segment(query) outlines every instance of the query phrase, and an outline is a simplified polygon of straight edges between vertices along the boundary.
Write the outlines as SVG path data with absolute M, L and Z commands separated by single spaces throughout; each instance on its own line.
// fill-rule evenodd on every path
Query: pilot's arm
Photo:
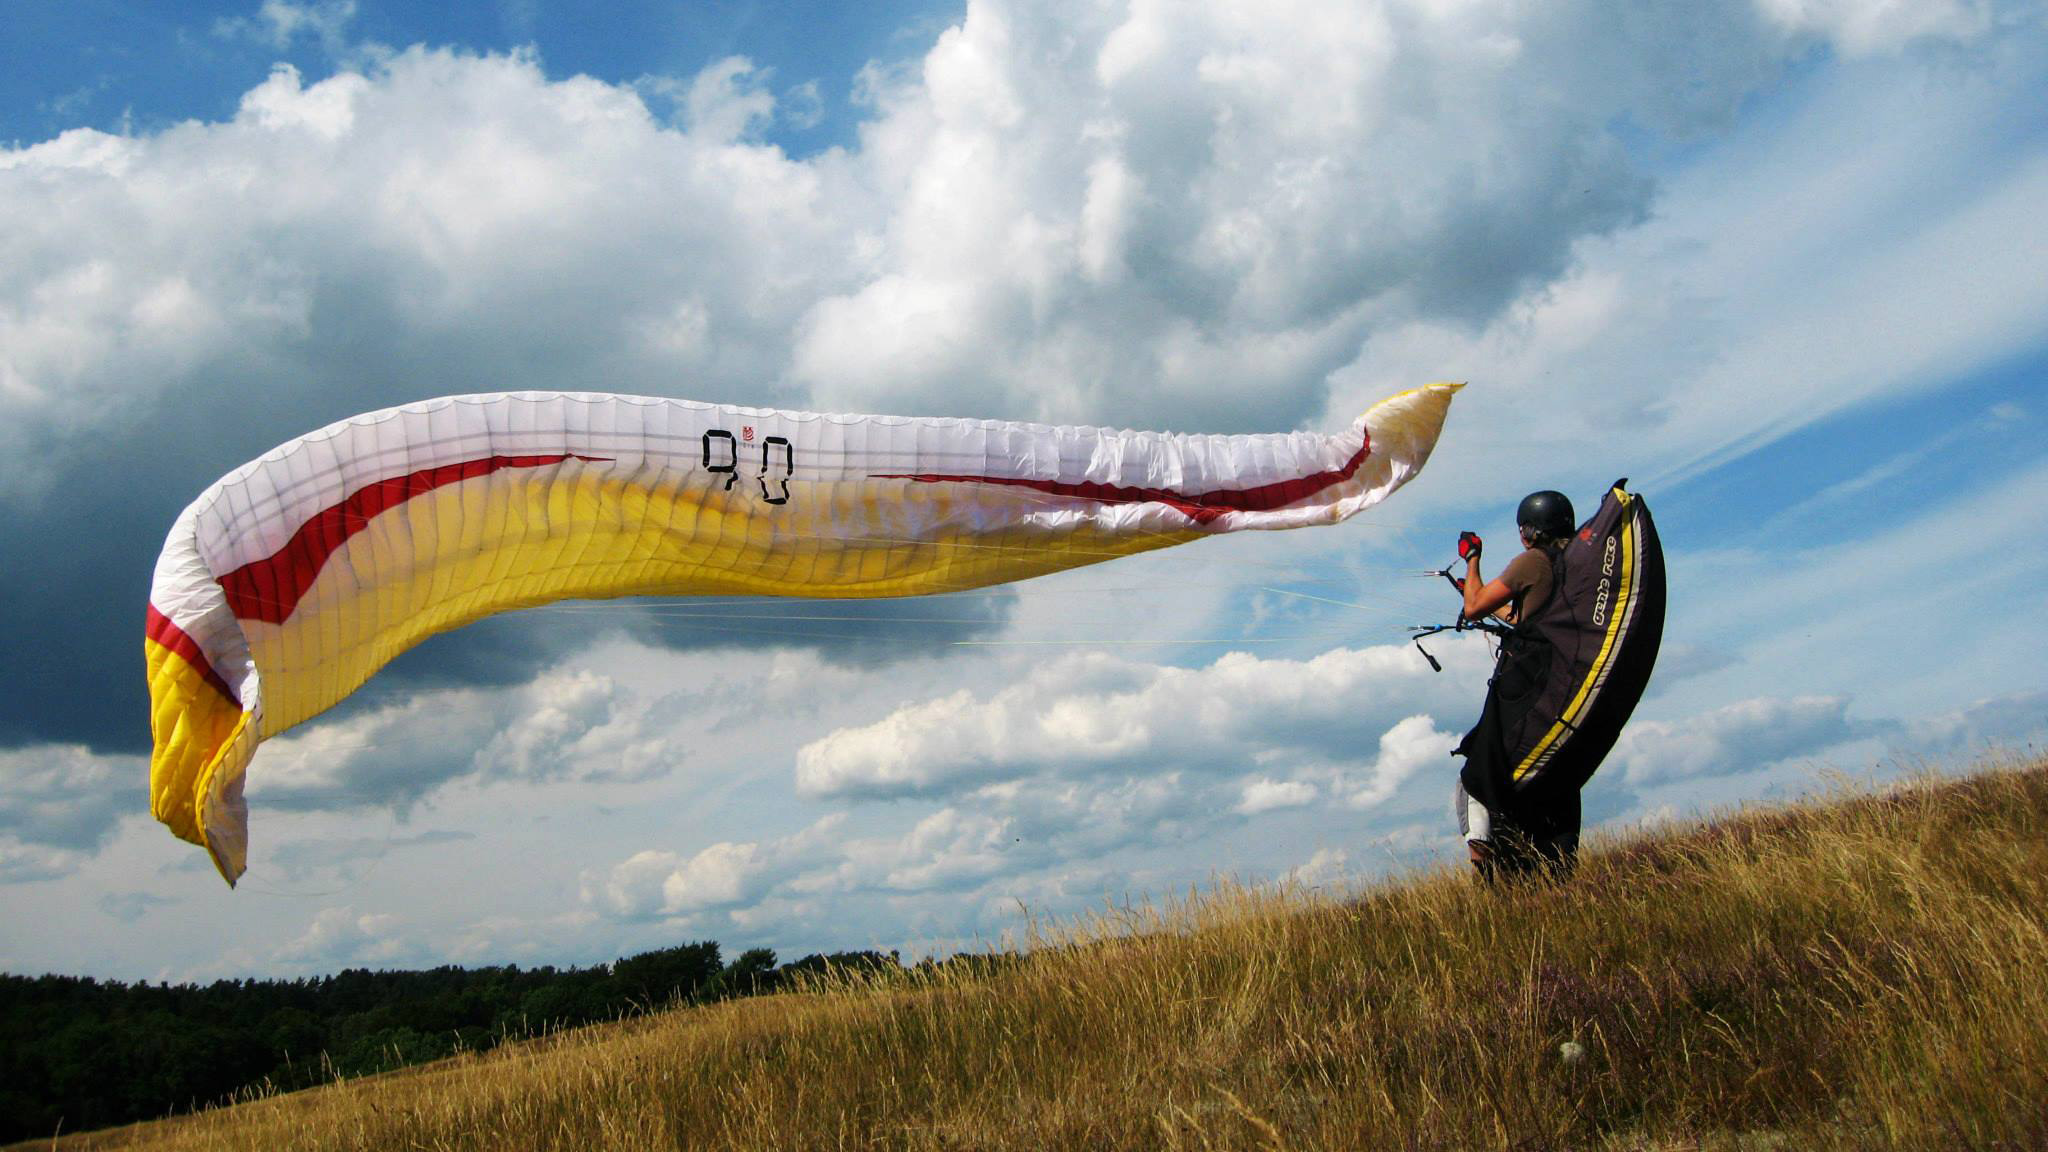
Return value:
M 1483 581 L 1479 570 L 1479 555 L 1469 555 L 1467 574 L 1462 585 L 1464 601 L 1461 618 L 1468 621 L 1491 615 L 1507 621 L 1511 616 L 1511 602 L 1515 592 L 1502 580 Z

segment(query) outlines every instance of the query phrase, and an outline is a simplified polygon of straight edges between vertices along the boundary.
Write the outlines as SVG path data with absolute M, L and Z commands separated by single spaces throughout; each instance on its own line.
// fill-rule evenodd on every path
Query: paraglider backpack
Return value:
M 1611 749 L 1647 685 L 1661 640 L 1665 603 L 1665 576 L 1661 547 L 1647 506 L 1640 496 L 1625 490 L 1625 479 L 1613 483 L 1598 510 L 1552 558 L 1553 589 L 1548 602 L 1506 636 L 1481 718 L 1456 751 L 1467 759 L 1460 776 L 1467 791 L 1495 812 L 1525 809 L 1575 796 Z

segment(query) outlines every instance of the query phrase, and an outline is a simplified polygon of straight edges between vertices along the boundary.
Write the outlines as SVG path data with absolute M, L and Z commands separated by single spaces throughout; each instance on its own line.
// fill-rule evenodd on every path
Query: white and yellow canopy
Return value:
M 1233 531 L 1335 523 L 1377 502 L 1416 474 L 1431 454 L 1457 384 L 1436 384 L 1387 399 L 1338 435 L 1193 436 L 987 421 L 800 413 L 608 394 L 516 393 L 441 398 L 358 416 L 290 441 L 214 483 L 176 520 L 155 569 L 145 642 L 152 706 L 151 809 L 178 837 L 204 845 L 231 884 L 246 868 L 244 775 L 258 743 L 328 709 L 421 639 L 494 613 L 566 599 L 653 595 L 755 594 L 818 597 L 890 597 L 946 592 L 1011 581 Z

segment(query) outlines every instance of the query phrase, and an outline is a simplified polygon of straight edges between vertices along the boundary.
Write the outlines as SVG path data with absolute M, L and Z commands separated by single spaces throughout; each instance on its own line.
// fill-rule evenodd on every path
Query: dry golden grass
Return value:
M 827 981 L 801 991 L 670 1013 L 515 1046 L 421 1069 L 63 1141 L 64 1148 L 269 1149 L 1327 1148 L 1726 1149 L 2048 1147 L 2048 764 L 2035 763 L 1608 841 L 1595 847 L 1569 885 L 1486 890 L 1443 870 L 1386 884 L 1342 901 L 1307 891 L 1228 888 L 1166 909 L 1115 912 L 1041 940 L 1010 962 Z

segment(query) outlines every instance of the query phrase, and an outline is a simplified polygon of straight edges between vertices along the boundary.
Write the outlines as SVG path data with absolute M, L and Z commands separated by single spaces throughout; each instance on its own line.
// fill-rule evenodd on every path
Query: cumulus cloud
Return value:
M 1991 0 L 1794 0 L 1757 0 L 1758 7 L 1779 25 L 1793 31 L 1817 35 L 1839 45 L 1844 52 L 1855 55 L 1894 50 L 1916 41 L 1961 43 L 1979 39 L 1997 23 L 2028 12 L 2032 5 Z
M 1756 772 L 1788 758 L 1814 753 L 1859 737 L 1865 729 L 1847 718 L 1848 698 L 1840 696 L 1805 696 L 1790 698 L 1756 697 L 1675 721 L 1638 721 L 1628 726 L 1610 757 L 1610 765 L 1621 767 L 1627 783 L 1641 787 L 1716 776 Z
M 1044 780 L 997 785 L 965 799 L 971 810 L 989 813 L 1003 820 L 1011 839 L 1006 851 L 1021 855 L 1020 863 L 1059 861 L 1063 863 L 1102 858 L 1124 849 L 1187 842 L 1213 827 L 1235 821 L 1228 783 L 1208 781 L 1181 771 L 1169 761 L 1136 773 L 1082 781 Z M 914 858 L 919 847 L 914 841 L 907 846 Z
M 1143 3 L 1121 10 L 1051 11 L 977 2 L 913 73 L 881 87 L 861 155 L 892 206 L 870 274 L 858 289 L 823 300 L 806 315 L 791 370 L 817 394 L 860 406 L 900 407 L 977 397 L 992 407 L 1087 408 L 1120 422 L 1163 410 L 1219 427 L 1304 419 L 1317 409 L 1326 373 L 1346 362 L 1372 328 L 1414 314 L 1482 319 L 1567 266 L 1574 242 L 1640 221 L 1652 192 L 1611 127 L 1624 114 L 1682 131 L 1719 117 L 1770 72 L 1784 38 L 1743 5 L 1693 6 L 1642 22 L 1614 21 L 1597 4 L 1542 7 L 1283 4 L 1280 11 Z M 1694 86 L 1672 89 L 1664 55 L 1681 42 Z
M 668 772 L 686 755 L 658 726 L 655 705 L 596 672 L 578 671 L 546 674 L 511 692 L 455 690 L 424 694 L 338 722 L 297 731 L 265 743 L 260 772 L 251 773 L 249 795 L 263 806 L 288 809 L 320 809 L 355 806 L 387 807 L 403 815 L 428 795 L 458 780 L 534 782 L 571 779 L 620 782 L 642 780 Z
M 1106 773 L 1137 764 L 1170 763 L 1203 772 L 1223 772 L 1293 756 L 1321 764 L 1352 760 L 1398 717 L 1440 697 L 1446 685 L 1406 646 L 1338 649 L 1308 660 L 1269 660 L 1243 653 L 1226 654 L 1207 667 L 1189 669 L 1132 662 L 1099 653 L 1084 653 L 1041 664 L 1021 681 L 984 697 L 967 690 L 905 705 L 875 724 L 837 730 L 801 748 L 797 758 L 797 785 L 806 795 L 877 797 L 942 793 L 1040 773 Z M 1446 648 L 1447 666 L 1463 682 L 1475 678 L 1484 658 L 1476 645 Z
M 2048 743 L 2048 692 L 2026 692 L 1977 701 L 1965 707 L 1906 722 L 1896 742 L 1913 755 L 1949 758 L 1952 767 L 1962 767 L 1987 753 L 2038 750 Z
M 1012 834 L 1013 819 L 997 812 L 945 808 L 921 819 L 907 835 L 898 839 L 850 844 L 838 882 L 845 888 L 871 885 L 895 891 L 926 892 L 972 889 L 993 878 L 1012 872 L 1031 858 L 1045 859 L 1044 846 L 1036 845 L 1022 853 L 1011 850 L 1022 841 L 1020 836 Z
M 532 55 L 477 57 L 419 48 L 311 83 L 283 64 L 224 123 L 187 123 L 155 135 L 116 138 L 84 130 L 0 155 L 0 198 L 22 244 L 0 279 L 8 337 L 0 364 L 7 446 L 52 438 L 71 456 L 82 433 L 138 435 L 154 415 L 189 407 L 226 420 L 231 435 L 208 438 L 254 449 L 211 463 L 216 474 L 284 436 L 379 403 L 450 391 L 566 385 L 563 371 L 592 373 L 617 390 L 660 390 L 684 370 L 721 398 L 774 399 L 739 389 L 777 378 L 778 343 L 817 294 L 847 276 L 845 223 L 815 213 L 831 173 L 737 138 L 767 111 L 743 61 L 720 61 L 689 86 L 683 127 L 658 121 L 634 89 L 581 78 L 550 82 Z M 706 308 L 707 340 L 687 353 L 645 346 L 647 326 L 693 301 Z M 48 486 L 47 467 L 0 474 L 0 494 L 16 502 Z M 110 413 L 103 401 L 118 394 L 130 415 Z
M 1405 718 L 1384 732 L 1379 739 L 1378 756 L 1361 781 L 1353 783 L 1346 798 L 1350 806 L 1357 808 L 1375 807 L 1391 798 L 1407 781 L 1428 768 L 1441 768 L 1452 762 L 1447 758 L 1459 739 L 1455 734 L 1438 732 L 1431 716 L 1418 715 Z
M 1317 849 L 1308 860 L 1288 872 L 1287 879 L 1305 886 L 1315 886 L 1339 882 L 1347 878 L 1347 868 L 1350 858 L 1346 849 Z
M 687 857 L 663 850 L 644 851 L 585 881 L 585 901 L 615 918 L 632 919 L 716 910 L 738 923 L 744 910 L 783 906 L 806 899 L 861 900 L 907 894 L 985 901 L 1022 885 L 1059 886 L 1062 878 L 1109 875 L 1107 862 L 1134 852 L 1197 843 L 1267 814 L 1311 806 L 1327 794 L 1356 809 L 1381 806 L 1422 769 L 1444 767 L 1452 737 L 1438 732 L 1427 714 L 1374 722 L 1379 710 L 1339 702 L 1352 710 L 1341 729 L 1379 724 L 1372 742 L 1290 729 L 1301 720 L 1268 715 L 1265 727 L 1212 737 L 1211 759 L 1226 759 L 1271 740 L 1285 747 L 1299 737 L 1326 741 L 1330 755 L 1351 756 L 1356 746 L 1377 747 L 1367 762 L 1331 764 L 1311 753 L 1314 767 L 1291 779 L 1191 771 L 1188 750 L 1205 739 L 1202 733 L 1182 734 L 1162 747 L 1152 733 L 1172 731 L 1180 720 L 1170 714 L 1132 741 L 1112 740 L 1110 757 L 1077 773 L 1061 770 L 1074 749 L 1065 746 L 1047 760 L 1005 761 L 1002 780 L 980 770 L 963 777 L 943 774 L 947 803 L 917 815 L 898 832 L 878 835 L 827 822 L 783 840 L 716 844 Z M 1048 714 L 1084 733 L 1100 730 L 1075 709 L 1133 675 L 1142 682 L 1181 670 L 1087 658 L 1070 670 L 1084 687 L 1043 702 Z M 1239 655 L 1219 662 L 1226 675 L 1247 674 L 1219 688 L 1218 696 L 1239 693 L 1251 679 L 1273 679 L 1279 687 L 1240 705 L 1250 711 L 1276 712 L 1280 694 L 1305 682 L 1299 669 L 1290 680 L 1287 661 L 1252 661 Z M 873 732 L 846 744 L 850 755 L 874 749 Z M 960 752 L 958 743 L 920 745 L 940 758 Z M 854 791 L 853 798 L 888 799 L 893 791 Z M 942 708 L 958 707 L 960 698 L 949 696 L 930 702 Z M 924 716 L 916 704 L 898 715 Z
M 48 880 L 72 873 L 90 858 L 90 853 L 27 841 L 10 836 L 0 838 L 0 883 L 9 884 Z
M 642 850 L 604 872 L 585 873 L 582 884 L 582 901 L 608 915 L 624 919 L 678 917 L 715 909 L 730 909 L 760 901 L 773 889 L 821 863 L 843 817 L 834 814 L 791 836 L 767 842 L 719 842 L 686 857 L 664 850 Z
M 1101 876 L 1090 864 L 1126 850 L 1186 842 L 1244 817 L 1230 806 L 1231 789 L 1171 773 L 1074 782 L 1011 782 L 995 785 L 918 816 L 900 831 L 881 835 L 854 831 L 837 813 L 787 838 L 717 843 L 687 855 L 664 850 L 642 850 L 604 871 L 584 875 L 584 904 L 610 918 L 628 921 L 715 913 L 737 927 L 755 923 L 764 909 L 789 910 L 821 899 L 843 908 L 845 902 L 915 895 L 922 899 L 954 897 L 980 902 L 990 891 L 1059 885 L 1084 875 Z
M 1314 784 L 1303 781 L 1277 781 L 1266 778 L 1259 778 L 1243 786 L 1237 811 L 1247 816 L 1273 810 L 1301 807 L 1313 803 L 1320 793 Z
M 358 914 L 352 907 L 329 907 L 319 911 L 298 937 L 276 949 L 271 958 L 277 964 L 321 970 L 330 970 L 352 964 L 371 964 L 386 966 L 407 957 L 408 945 L 403 935 L 403 921 L 395 915 L 379 913 Z

